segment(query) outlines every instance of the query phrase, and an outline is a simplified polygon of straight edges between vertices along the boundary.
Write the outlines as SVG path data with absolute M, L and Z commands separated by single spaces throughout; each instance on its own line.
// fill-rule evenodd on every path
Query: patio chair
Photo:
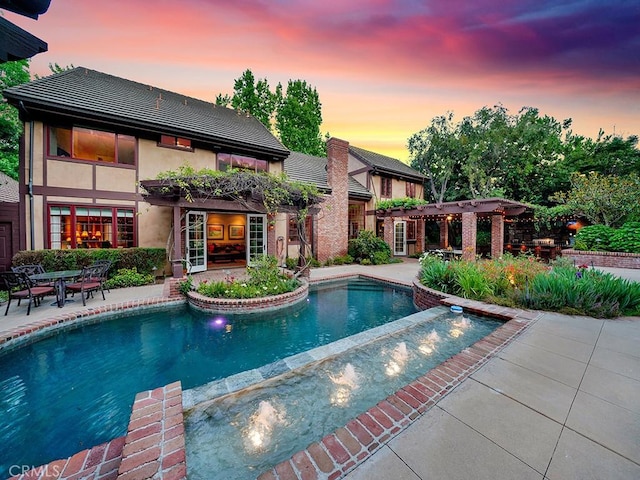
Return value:
M 97 266 L 83 267 L 80 277 L 74 282 L 66 284 L 65 288 L 66 292 L 71 292 L 74 294 L 78 291 L 81 295 L 83 306 L 86 306 L 86 299 L 90 297 L 93 298 L 93 292 L 98 291 L 102 292 L 103 300 L 106 300 L 103 288 L 102 273 L 104 269 L 104 266 L 101 265 Z
M 11 268 L 13 272 L 20 272 L 25 273 L 28 277 L 35 274 L 45 273 L 45 270 L 41 264 L 27 264 L 25 265 L 13 266 Z M 43 281 L 39 282 L 28 279 L 32 286 L 55 286 L 55 282 L 47 281 Z
M 107 280 L 108 276 L 108 272 L 113 262 L 110 260 L 95 260 L 91 266 L 92 267 L 97 266 L 101 266 L 103 269 L 102 274 L 100 277 L 104 287 L 104 284 Z M 110 294 L 110 290 L 108 287 L 107 290 Z
M 29 303 L 27 309 L 27 315 L 29 315 L 32 301 L 36 307 L 40 304 L 40 300 L 45 296 L 55 294 L 57 300 L 57 291 L 55 287 L 50 285 L 49 286 L 43 285 L 44 286 L 33 285 L 26 273 L 20 272 L 0 272 L 0 289 L 8 291 L 8 300 L 7 307 L 5 311 L 5 316 L 7 315 L 12 299 L 18 299 L 18 306 L 22 299 L 28 299 Z

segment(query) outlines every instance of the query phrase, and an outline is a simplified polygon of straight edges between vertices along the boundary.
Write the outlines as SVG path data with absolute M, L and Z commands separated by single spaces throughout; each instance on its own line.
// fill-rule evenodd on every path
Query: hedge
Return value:
M 80 269 L 91 264 L 96 260 L 112 260 L 112 265 L 109 271 L 109 276 L 113 275 L 120 269 L 129 269 L 136 268 L 140 274 L 154 274 L 156 270 L 163 272 L 166 264 L 166 249 L 160 248 L 127 248 L 125 249 L 108 249 L 30 250 L 17 252 L 12 259 L 12 265 L 41 264 L 46 271 L 67 270 Z

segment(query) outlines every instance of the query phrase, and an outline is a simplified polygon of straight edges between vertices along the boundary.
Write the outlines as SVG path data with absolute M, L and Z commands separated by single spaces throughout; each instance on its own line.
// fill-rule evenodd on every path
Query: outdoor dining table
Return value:
M 63 270 L 61 271 L 54 271 L 35 274 L 30 275 L 29 278 L 34 281 L 39 282 L 44 281 L 53 282 L 57 291 L 57 304 L 60 308 L 64 306 L 65 302 L 65 280 L 74 280 L 82 274 L 82 270 Z

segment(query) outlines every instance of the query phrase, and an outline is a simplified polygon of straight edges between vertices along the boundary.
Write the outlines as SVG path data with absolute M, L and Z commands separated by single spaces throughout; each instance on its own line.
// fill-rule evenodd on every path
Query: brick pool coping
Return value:
M 460 305 L 469 311 L 507 320 L 505 324 L 474 344 L 436 367 L 327 436 L 260 475 L 259 480 L 327 479 L 332 480 L 340 478 L 353 469 L 409 425 L 474 372 L 529 326 L 542 313 L 500 307 L 450 296 L 425 288 L 414 281 L 414 301 L 420 309 L 438 305 Z M 182 392 L 180 381 L 169 385 L 138 394 L 133 405 L 127 435 L 75 454 L 67 459 L 61 459 L 14 476 L 11 480 L 44 479 L 140 480 L 147 479 L 177 480 L 186 478 L 187 469 L 185 452 Z M 75 325 L 99 314 L 142 307 L 185 303 L 184 299 L 173 297 L 158 297 L 110 305 L 85 312 L 63 315 L 33 323 L 10 332 L 0 332 L 0 348 L 28 341 L 31 336 L 47 335 L 63 326 Z M 343 274 L 311 282 L 316 284 L 343 279 L 363 277 L 411 289 L 411 284 L 372 275 L 354 274 Z

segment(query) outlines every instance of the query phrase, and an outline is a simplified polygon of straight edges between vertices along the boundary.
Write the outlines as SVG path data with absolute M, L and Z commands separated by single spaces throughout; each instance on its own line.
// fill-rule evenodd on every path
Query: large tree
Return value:
M 276 113 L 276 129 L 283 144 L 291 150 L 312 155 L 324 156 L 326 152 L 326 147 L 320 132 L 320 126 L 322 122 L 321 105 L 317 90 L 302 80 L 289 80 L 286 93 L 283 92 L 281 84 L 277 85 L 276 92 L 278 103 Z
M 0 63 L 0 171 L 15 179 L 18 179 L 19 151 L 19 142 L 22 131 L 22 123 L 19 118 L 18 110 L 7 103 L 2 94 L 6 88 L 16 86 L 30 81 L 29 66 L 27 59 L 17 61 Z
M 234 92 L 232 97 L 219 94 L 216 98 L 216 103 L 220 105 L 232 107 L 249 113 L 255 117 L 269 129 L 271 130 L 271 125 L 272 119 L 276 105 L 276 94 L 271 92 L 267 79 L 260 79 L 256 82 L 255 78 L 251 70 L 247 69 L 241 76 L 234 81 Z

